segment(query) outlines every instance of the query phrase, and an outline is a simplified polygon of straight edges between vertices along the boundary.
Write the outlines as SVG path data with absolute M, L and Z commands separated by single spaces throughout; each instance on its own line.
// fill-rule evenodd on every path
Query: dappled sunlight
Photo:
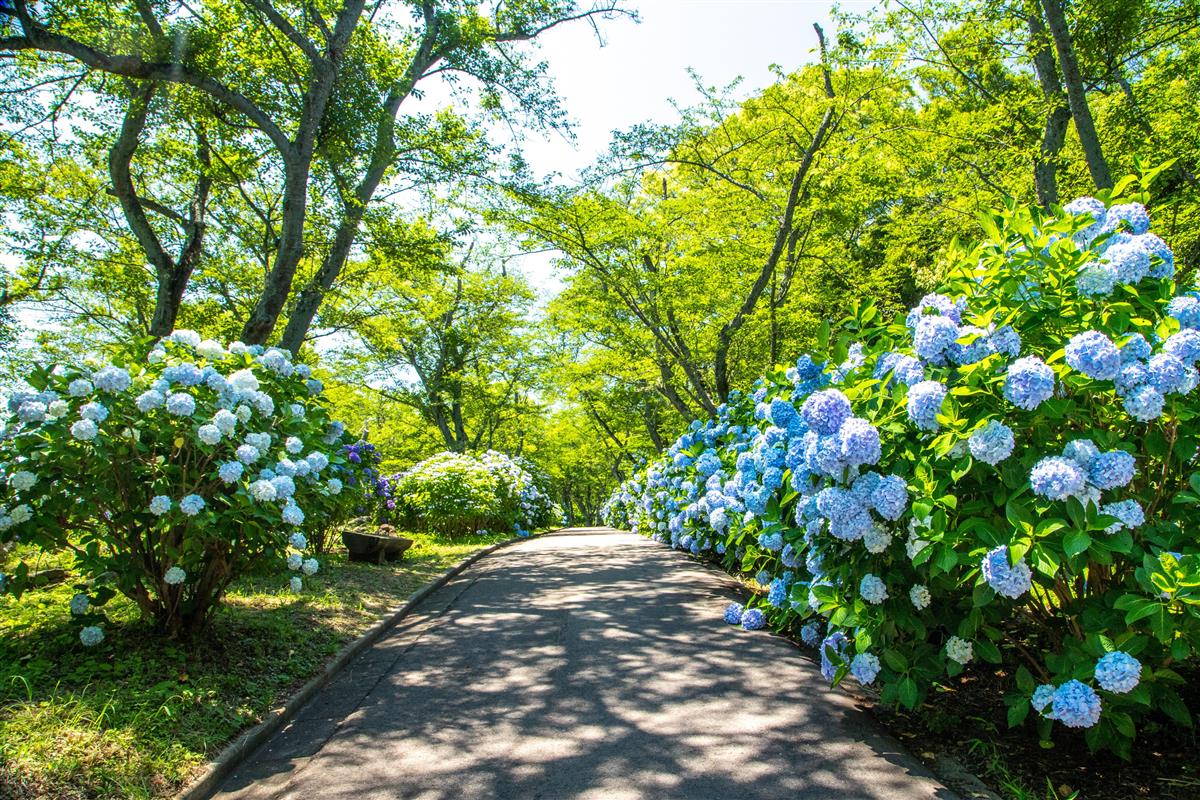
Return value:
M 953 797 L 892 742 L 881 736 L 848 697 L 829 689 L 814 666 L 783 638 L 733 629 L 720 622 L 720 611 L 733 593 L 733 583 L 694 561 L 628 534 L 594 530 L 542 537 L 496 553 L 430 597 L 420 618 L 403 626 L 353 664 L 291 724 L 228 781 L 223 798 L 494 797 L 782 797 Z

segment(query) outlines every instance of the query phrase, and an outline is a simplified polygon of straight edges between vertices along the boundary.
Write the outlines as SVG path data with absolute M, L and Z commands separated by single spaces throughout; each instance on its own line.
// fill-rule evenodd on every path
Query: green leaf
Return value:
M 1007 713 L 1007 717 L 1008 727 L 1013 728 L 1019 726 L 1027 717 L 1031 709 L 1030 703 L 1026 700 L 1022 699 L 1022 701 L 1009 706 Z
M 1088 550 L 1092 540 L 1089 534 L 1083 530 L 1074 530 L 1065 537 L 1063 543 L 1063 547 L 1065 554 L 1069 557 L 1073 557 Z
M 910 677 L 906 677 L 899 682 L 898 693 L 899 698 L 902 705 L 910 710 L 915 709 L 919 693 L 916 681 Z

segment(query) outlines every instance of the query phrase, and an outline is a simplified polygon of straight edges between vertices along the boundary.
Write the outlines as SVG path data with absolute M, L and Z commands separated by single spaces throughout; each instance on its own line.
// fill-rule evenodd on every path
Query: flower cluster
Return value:
M 1022 692 L 1009 694 L 1011 720 L 1033 710 L 1068 727 L 1094 727 L 1110 706 L 1134 717 L 1158 701 L 1174 709 L 1179 695 L 1161 683 L 1134 702 L 1143 664 L 1127 652 L 1097 652 L 1104 642 L 1135 641 L 1161 665 L 1200 648 L 1200 609 L 1182 599 L 1200 580 L 1200 547 L 1187 532 L 1200 522 L 1200 477 L 1191 482 L 1196 441 L 1183 424 L 1195 418 L 1200 348 L 1200 293 L 1174 293 L 1174 259 L 1137 202 L 1110 206 L 1089 198 L 1070 204 L 1058 219 L 1018 208 L 996 216 L 995 236 L 958 261 L 943 292 L 927 295 L 901 319 L 889 324 L 872 304 L 859 305 L 827 361 L 806 355 L 786 370 L 775 369 L 744 393 L 732 392 L 710 421 L 694 422 L 660 457 L 616 490 L 602 511 L 607 521 L 721 565 L 758 589 L 748 603 L 724 612 L 731 625 L 757 609 L 772 627 L 799 631 L 802 642 L 819 648 L 825 677 L 881 684 L 884 698 L 913 708 L 940 677 L 952 678 L 981 661 L 1004 665 Z M 1030 624 L 1054 652 L 1000 645 L 1005 635 L 1027 636 Z M 1089 743 L 1125 752 L 1131 738 L 1111 724 Z M 1034 672 L 1056 679 L 1038 688 Z M 1081 678 L 1094 668 L 1094 688 Z

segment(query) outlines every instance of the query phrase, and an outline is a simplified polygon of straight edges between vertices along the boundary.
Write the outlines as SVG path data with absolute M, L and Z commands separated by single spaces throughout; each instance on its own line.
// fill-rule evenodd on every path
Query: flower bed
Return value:
M 869 302 L 845 321 L 831 364 L 804 357 L 792 369 L 771 371 L 746 395 L 733 395 L 714 421 L 694 424 L 658 461 L 615 493 L 606 508 L 607 519 L 708 558 L 754 580 L 763 590 L 746 608 L 729 608 L 725 620 L 751 629 L 764 625 L 795 630 L 803 641 L 820 649 L 824 674 L 836 682 L 848 675 L 879 687 L 882 701 L 912 710 L 941 681 L 990 662 L 1012 676 L 1004 701 L 1012 727 L 1032 716 L 1044 740 L 1054 724 L 1082 731 L 1089 747 L 1128 756 L 1140 723 L 1191 724 L 1177 668 L 1200 647 L 1200 549 L 1193 531 L 1200 520 L 1200 476 L 1195 473 L 1200 296 L 1176 292 L 1174 258 L 1138 202 L 1109 203 L 1085 197 L 1050 218 L 1033 209 L 1017 209 L 986 219 L 988 240 L 972 251 L 955 251 L 945 293 L 929 295 L 903 319 L 885 321 Z

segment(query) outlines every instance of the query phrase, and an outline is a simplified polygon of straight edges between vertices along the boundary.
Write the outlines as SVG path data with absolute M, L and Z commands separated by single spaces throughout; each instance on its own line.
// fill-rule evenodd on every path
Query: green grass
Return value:
M 106 640 L 92 650 L 82 647 L 66 606 L 74 591 L 71 582 L 30 592 L 19 601 L 0 595 L 0 800 L 35 798 L 152 798 L 172 795 L 196 769 L 241 730 L 256 723 L 314 674 L 341 648 L 423 584 L 464 557 L 508 535 L 448 539 L 415 532 L 415 544 L 400 563 L 379 566 L 349 563 L 343 553 L 321 556 L 321 572 L 306 580 L 301 594 L 288 592 L 286 573 L 245 577 L 233 586 L 209 633 L 191 649 L 154 636 L 140 621 L 132 604 L 120 597 L 107 605 Z M 62 559 L 43 555 L 35 568 L 70 565 Z

